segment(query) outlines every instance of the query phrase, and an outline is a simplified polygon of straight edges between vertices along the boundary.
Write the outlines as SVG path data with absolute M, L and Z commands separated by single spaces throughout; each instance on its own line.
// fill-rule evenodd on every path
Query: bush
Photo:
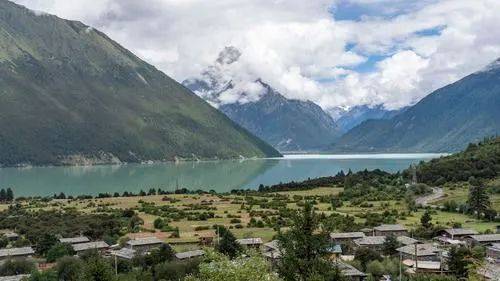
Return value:
M 10 259 L 6 261 L 0 266 L 0 276 L 8 276 L 24 274 L 28 274 L 35 270 L 36 268 L 35 264 L 33 261 L 25 259 Z
M 57 243 L 49 249 L 46 256 L 47 262 L 54 262 L 61 257 L 74 255 L 75 253 L 71 245 L 70 244 L 62 243 Z

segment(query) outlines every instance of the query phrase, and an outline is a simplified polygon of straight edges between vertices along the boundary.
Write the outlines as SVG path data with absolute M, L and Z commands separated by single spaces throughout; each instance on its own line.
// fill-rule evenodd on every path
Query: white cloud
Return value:
M 80 20 L 107 33 L 111 37 L 179 81 L 200 73 L 217 58 L 217 54 L 226 46 L 236 46 L 242 53 L 241 59 L 225 71 L 235 72 L 241 83 L 224 98 L 225 102 L 241 101 L 246 102 L 258 98 L 261 93 L 255 86 L 254 80 L 260 77 L 288 97 L 313 100 L 325 108 L 363 104 L 383 104 L 392 109 L 415 102 L 434 90 L 479 69 L 500 56 L 500 12 L 500 0 L 427 0 L 418 2 L 403 0 L 392 1 L 382 0 L 219 0 L 215 1 L 197 0 L 102 0 L 96 1 L 80 0 L 14 0 L 33 9 L 53 13 L 64 18 Z M 364 6 L 372 10 L 380 9 L 380 15 L 361 16 L 361 20 L 336 21 L 330 12 L 345 3 Z M 367 71 L 360 71 L 356 67 L 375 55 L 386 57 Z M 249 91 L 249 95 L 240 95 L 236 89 Z M 441 32 L 420 33 L 438 28 Z

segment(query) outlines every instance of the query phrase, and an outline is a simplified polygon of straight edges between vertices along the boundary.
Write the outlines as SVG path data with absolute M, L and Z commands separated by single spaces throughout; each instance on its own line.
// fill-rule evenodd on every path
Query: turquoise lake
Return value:
M 108 193 L 128 191 L 137 192 L 142 189 L 157 188 L 174 191 L 176 187 L 192 189 L 213 190 L 224 192 L 234 189 L 249 188 L 257 188 L 259 184 L 267 185 L 316 177 L 334 175 L 341 170 L 348 170 L 357 171 L 367 169 L 379 169 L 391 172 L 406 169 L 409 165 L 441 156 L 440 154 L 372 154 L 368 155 L 287 155 L 283 158 L 236 160 L 228 160 L 208 162 L 193 162 L 146 164 L 134 164 L 110 166 L 72 167 L 48 167 L 6 168 L 0 169 L 0 188 L 12 187 L 16 196 L 43 196 L 61 192 L 70 195 Z

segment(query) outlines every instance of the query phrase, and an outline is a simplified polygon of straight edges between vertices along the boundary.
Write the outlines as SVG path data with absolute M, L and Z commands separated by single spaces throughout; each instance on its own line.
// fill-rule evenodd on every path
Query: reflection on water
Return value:
M 0 187 L 12 187 L 17 196 L 49 195 L 61 192 L 68 194 L 96 194 L 102 192 L 112 193 L 117 192 L 146 190 L 150 188 L 161 188 L 165 190 L 175 190 L 176 186 L 192 189 L 215 190 L 219 192 L 224 192 L 241 188 L 255 188 L 260 184 L 272 184 L 294 180 L 300 180 L 322 176 L 334 175 L 341 170 L 346 170 L 380 169 L 393 172 L 407 168 L 412 163 L 440 156 L 432 154 L 393 156 L 389 155 L 340 157 L 317 156 L 290 156 L 280 159 L 234 160 L 206 162 L 195 162 L 167 163 L 148 165 L 141 165 L 137 164 L 125 165 L 78 167 L 50 167 L 10 168 L 0 169 Z

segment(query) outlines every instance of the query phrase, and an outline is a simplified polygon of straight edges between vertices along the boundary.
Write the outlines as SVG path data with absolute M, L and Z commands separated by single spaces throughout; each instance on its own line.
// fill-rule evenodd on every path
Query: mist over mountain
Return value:
M 231 119 L 257 136 L 264 140 L 280 151 L 301 151 L 322 150 L 340 135 L 340 131 L 331 116 L 316 104 L 310 101 L 304 101 L 287 98 L 269 85 L 259 79 L 248 81 L 234 80 L 228 67 L 237 61 L 241 54 L 235 47 L 226 47 L 219 55 L 214 65 L 210 66 L 197 77 L 186 79 L 183 84 L 213 105 L 217 107 Z
M 94 164 L 101 163 L 138 162 L 152 160 L 172 160 L 176 158 L 221 158 L 265 156 L 280 156 L 277 151 L 236 124 L 183 86 L 145 62 L 102 33 L 80 22 L 64 20 L 55 16 L 32 11 L 8 1 L 0 1 L 0 165 Z
M 352 129 L 340 138 L 333 146 L 333 151 L 350 152 L 451 152 L 461 150 L 470 142 L 477 142 L 485 137 L 499 135 L 500 129 L 500 58 L 482 70 L 465 77 L 456 82 L 435 91 L 404 112 L 388 120 L 369 120 Z

